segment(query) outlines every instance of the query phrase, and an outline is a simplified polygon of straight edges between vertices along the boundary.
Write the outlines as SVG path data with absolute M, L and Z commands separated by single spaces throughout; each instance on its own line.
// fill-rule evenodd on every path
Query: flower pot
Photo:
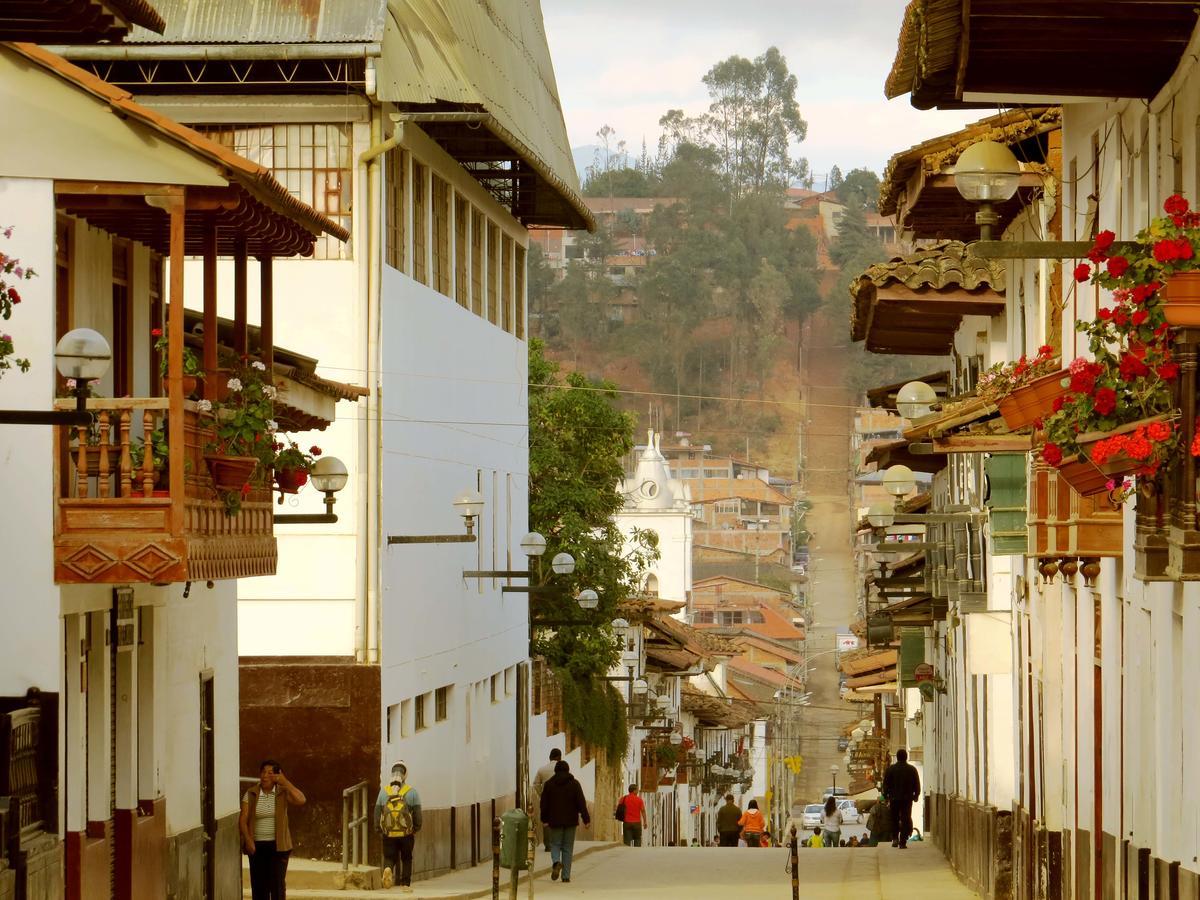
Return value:
M 1111 477 L 1099 469 L 1086 458 L 1078 456 L 1072 456 L 1064 459 L 1057 469 L 1060 476 L 1078 493 L 1083 496 L 1088 496 L 1105 492 L 1107 483 Z
M 206 455 L 205 460 L 210 472 L 215 488 L 219 491 L 240 491 L 246 486 L 258 463 L 257 459 L 253 457 L 237 457 L 214 455 Z
M 1063 384 L 1070 377 L 1066 369 L 1040 377 L 1016 390 L 998 402 L 998 408 L 1010 431 L 1032 426 L 1038 419 L 1043 419 L 1053 413 L 1053 403 L 1056 397 L 1066 395 L 1067 389 Z
M 182 382 L 183 394 L 185 398 L 190 398 L 196 395 L 199 385 L 200 380 L 196 375 L 182 375 Z M 164 394 L 169 395 L 169 382 L 168 377 L 164 375 L 162 378 L 162 388 Z
M 1117 453 L 1102 462 L 1095 461 L 1092 457 L 1092 449 L 1100 440 L 1133 432 L 1140 428 L 1155 422 L 1171 420 L 1172 416 L 1164 414 L 1126 423 L 1106 432 L 1089 432 L 1078 435 L 1076 440 L 1082 452 L 1097 469 L 1111 477 L 1122 477 L 1134 474 L 1147 465 L 1147 461 L 1139 461 L 1123 453 Z
M 1165 317 L 1168 323 L 1175 326 L 1188 327 L 1200 326 L 1200 272 L 1183 272 L 1169 276 L 1161 292 Z
M 288 468 L 274 471 L 274 479 L 281 493 L 294 494 L 307 483 L 309 475 L 308 470 L 301 468 Z

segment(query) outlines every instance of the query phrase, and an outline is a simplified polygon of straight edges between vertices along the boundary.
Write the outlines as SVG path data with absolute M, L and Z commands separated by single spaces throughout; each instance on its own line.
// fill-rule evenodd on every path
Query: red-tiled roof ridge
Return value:
M 132 94 L 105 81 L 35 44 L 24 42 L 11 42 L 6 45 L 32 62 L 85 90 L 124 114 L 182 144 L 226 169 L 228 177 L 249 192 L 254 198 L 281 215 L 298 222 L 314 234 L 325 232 L 345 242 L 351 237 L 348 231 L 291 194 L 268 169 L 249 160 L 194 130 L 136 102 Z

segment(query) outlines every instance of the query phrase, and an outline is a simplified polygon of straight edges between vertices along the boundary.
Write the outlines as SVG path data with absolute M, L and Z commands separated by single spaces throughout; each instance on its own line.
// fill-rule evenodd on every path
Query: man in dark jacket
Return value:
M 719 847 L 738 847 L 739 823 L 743 811 L 734 803 L 734 796 L 730 793 L 725 796 L 725 805 L 718 810 L 716 821 L 717 830 L 719 835 Z
M 590 817 L 581 785 L 570 773 L 568 762 L 560 760 L 555 764 L 555 773 L 543 786 L 540 802 L 540 818 L 549 836 L 552 864 L 552 880 L 557 880 L 561 876 L 564 883 L 570 882 L 572 856 L 576 830 L 581 817 L 585 826 L 590 824 Z
M 907 762 L 907 751 L 902 748 L 896 751 L 896 762 L 887 769 L 883 782 L 882 793 L 889 802 L 896 830 L 892 845 L 901 849 L 906 849 L 907 840 L 913 831 L 911 812 L 913 803 L 919 799 L 921 790 L 919 776 L 915 768 Z

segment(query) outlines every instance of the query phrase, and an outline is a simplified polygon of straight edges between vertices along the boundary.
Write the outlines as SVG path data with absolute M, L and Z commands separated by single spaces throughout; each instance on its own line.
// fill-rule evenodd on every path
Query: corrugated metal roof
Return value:
M 167 25 L 162 35 L 141 27 L 135 28 L 125 43 L 176 43 L 187 44 L 240 43 L 244 44 L 335 43 L 379 43 L 383 38 L 387 0 L 241 0 L 237 2 L 197 2 L 193 0 L 156 0 L 155 6 Z

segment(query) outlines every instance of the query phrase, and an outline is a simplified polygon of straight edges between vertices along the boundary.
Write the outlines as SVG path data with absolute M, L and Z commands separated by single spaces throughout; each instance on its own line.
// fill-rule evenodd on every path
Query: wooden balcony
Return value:
M 1067 566 L 1079 564 L 1079 560 L 1121 556 L 1123 541 L 1122 511 L 1119 507 L 1114 509 L 1106 493 L 1085 497 L 1076 492 L 1053 468 L 1036 462 L 1030 472 L 1028 515 L 1028 555 L 1048 562 L 1068 561 Z
M 276 574 L 277 554 L 269 478 L 253 483 L 238 512 L 231 516 L 214 486 L 204 459 L 204 448 L 212 432 L 193 401 L 183 401 L 183 440 L 175 442 L 166 426 L 169 410 L 168 398 L 89 399 L 88 405 L 96 417 L 94 427 L 59 428 L 56 437 L 55 583 L 63 584 L 96 583 L 164 583 L 215 580 Z M 151 434 L 158 428 L 167 432 L 167 466 L 157 467 L 152 453 L 144 453 L 141 467 L 134 467 L 135 446 L 151 447 Z M 169 476 L 178 467 L 183 479 Z

